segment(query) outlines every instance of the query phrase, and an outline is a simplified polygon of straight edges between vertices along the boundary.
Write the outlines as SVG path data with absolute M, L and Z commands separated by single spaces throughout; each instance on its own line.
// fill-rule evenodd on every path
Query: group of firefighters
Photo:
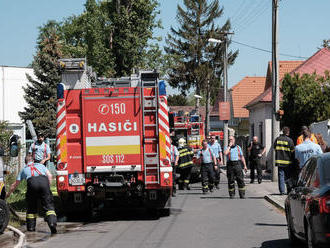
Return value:
M 240 198 L 245 198 L 245 187 L 243 170 L 247 171 L 246 162 L 243 153 L 242 148 L 236 144 L 234 135 L 229 137 L 229 145 L 225 148 L 223 153 L 221 146 L 213 135 L 207 140 L 202 140 L 202 149 L 198 150 L 196 154 L 196 159 L 195 163 L 201 165 L 200 170 L 202 182 L 202 190 L 204 194 L 214 191 L 214 188 L 219 189 L 221 168 L 219 167 L 223 165 L 223 155 L 227 156 L 227 167 L 228 189 L 230 198 L 234 198 L 235 194 L 235 181 L 237 181 L 239 194 Z M 176 180 L 178 182 L 179 190 L 190 189 L 189 185 L 193 163 L 194 153 L 191 148 L 186 145 L 184 137 L 178 140 L 178 147 L 171 143 L 171 161 L 173 169 L 173 196 L 176 196 Z M 177 173 L 181 175 L 178 180 L 175 178 Z

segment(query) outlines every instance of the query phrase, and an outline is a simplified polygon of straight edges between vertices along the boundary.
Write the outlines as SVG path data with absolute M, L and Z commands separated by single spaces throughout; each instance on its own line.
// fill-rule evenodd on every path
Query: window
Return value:
M 328 184 L 330 183 L 330 165 L 329 167 L 330 161 L 330 156 L 324 156 L 319 159 L 318 164 L 320 176 L 320 181 L 321 185 Z
M 249 126 L 251 126 L 250 129 L 251 127 L 251 131 L 250 134 L 251 132 L 251 137 L 255 136 L 254 133 L 254 123 L 253 123 Z
M 306 186 L 310 185 L 311 179 L 313 175 L 316 168 L 317 162 L 316 158 L 312 158 L 308 160 L 302 170 L 299 177 L 298 186 Z
M 262 145 L 263 143 L 263 122 L 260 122 L 259 125 L 259 141 Z

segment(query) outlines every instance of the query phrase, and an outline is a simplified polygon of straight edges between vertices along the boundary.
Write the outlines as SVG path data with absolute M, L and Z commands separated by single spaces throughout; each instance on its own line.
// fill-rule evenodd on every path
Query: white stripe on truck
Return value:
M 126 145 L 140 145 L 140 136 L 104 136 L 102 137 L 86 137 L 86 145 L 87 147 L 92 146 L 107 146 Z
M 87 172 L 91 173 L 94 172 L 118 172 L 135 171 L 141 171 L 141 165 L 119 165 L 117 166 L 87 166 Z

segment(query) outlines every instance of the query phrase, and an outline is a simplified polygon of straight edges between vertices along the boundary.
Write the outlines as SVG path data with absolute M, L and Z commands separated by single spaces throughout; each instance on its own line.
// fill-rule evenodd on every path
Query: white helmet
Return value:
M 184 146 L 186 142 L 187 141 L 183 138 L 180 138 L 178 141 L 179 146 Z

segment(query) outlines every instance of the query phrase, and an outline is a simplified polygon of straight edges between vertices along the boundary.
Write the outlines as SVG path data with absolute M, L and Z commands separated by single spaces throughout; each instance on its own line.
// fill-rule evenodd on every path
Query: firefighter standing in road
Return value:
M 50 150 L 49 146 L 44 142 L 44 138 L 45 138 L 43 134 L 38 134 L 38 138 L 37 141 L 32 144 L 29 149 L 29 154 L 31 154 L 33 158 L 35 163 L 39 163 L 45 165 L 48 160 L 50 160 L 51 151 Z
M 213 192 L 213 188 L 215 179 L 215 167 L 217 167 L 216 162 L 216 158 L 214 154 L 210 148 L 209 148 L 207 140 L 203 140 L 202 143 L 203 148 L 197 153 L 197 158 L 201 164 L 202 187 L 203 192 L 205 195 L 208 191 Z
M 280 194 L 285 194 L 285 183 L 287 188 L 287 193 L 291 192 L 291 187 L 289 181 L 289 179 L 294 177 L 295 173 L 295 167 L 293 159 L 294 145 L 293 140 L 289 137 L 290 133 L 289 127 L 283 127 L 282 132 L 284 133 L 277 138 L 276 138 L 274 143 L 275 153 L 275 164 L 278 168 L 278 185 Z
M 56 233 L 57 220 L 55 211 L 54 204 L 53 196 L 50 189 L 50 183 L 52 179 L 52 175 L 51 174 L 46 167 L 39 163 L 34 163 L 31 155 L 27 155 L 25 159 L 26 165 L 20 172 L 17 177 L 16 181 L 10 187 L 7 197 L 12 193 L 22 180 L 27 180 L 27 190 L 26 192 L 27 210 L 26 218 L 27 228 L 28 231 L 35 231 L 36 223 L 37 211 L 38 203 L 38 199 L 40 199 L 43 208 L 46 213 L 45 219 L 52 233 Z
M 250 153 L 250 157 L 249 155 L 250 161 L 250 179 L 251 179 L 250 183 L 254 183 L 255 175 L 255 168 L 257 171 L 258 183 L 260 184 L 262 181 L 262 176 L 261 159 L 266 150 L 264 146 L 260 143 L 258 141 L 258 137 L 256 136 L 254 136 L 252 141 L 249 147 L 248 146 L 248 150 Z
M 215 135 L 212 135 L 210 139 L 209 147 L 212 151 L 216 158 L 216 163 L 214 169 L 215 175 L 215 179 L 214 183 L 216 188 L 219 189 L 220 177 L 220 165 L 222 165 L 223 157 L 222 150 L 220 145 L 216 140 L 216 139 Z
M 172 144 L 172 139 L 171 142 L 171 149 L 170 147 L 171 154 L 170 152 L 171 158 L 171 163 L 173 170 L 172 172 L 173 176 L 173 187 L 172 196 L 175 197 L 176 195 L 176 169 L 178 165 L 179 157 L 179 152 L 176 146 Z
M 228 147 L 225 148 L 224 153 L 227 157 L 227 171 L 228 185 L 229 195 L 231 199 L 234 198 L 235 194 L 235 180 L 237 181 L 240 198 L 245 198 L 245 188 L 244 177 L 242 169 L 240 162 L 242 162 L 244 167 L 244 170 L 247 171 L 246 163 L 243 154 L 242 150 L 240 146 L 235 144 L 235 139 L 233 136 L 229 136 L 229 143 Z
M 179 157 L 177 171 L 180 175 L 180 177 L 178 181 L 179 186 L 179 190 L 187 189 L 190 190 L 190 186 L 189 186 L 191 174 L 191 170 L 193 165 L 193 160 L 192 162 L 193 156 L 193 151 L 189 147 L 185 145 L 186 143 L 185 139 L 184 138 L 180 138 L 178 142 L 179 144 L 178 150 L 179 152 Z

